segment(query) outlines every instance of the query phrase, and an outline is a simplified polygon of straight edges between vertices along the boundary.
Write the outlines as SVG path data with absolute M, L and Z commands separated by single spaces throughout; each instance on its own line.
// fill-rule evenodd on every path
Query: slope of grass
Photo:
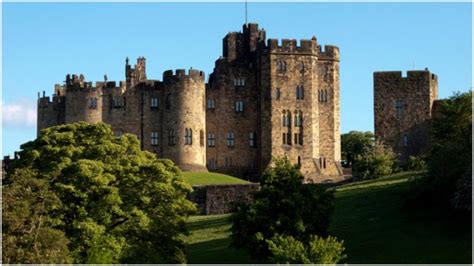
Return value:
M 431 209 L 410 209 L 406 204 L 406 198 L 410 195 L 413 184 L 411 180 L 415 179 L 420 173 L 404 173 L 398 175 L 372 180 L 353 183 L 334 188 L 336 199 L 336 208 L 330 228 L 330 233 L 340 239 L 344 240 L 347 256 L 346 263 L 470 263 L 472 251 L 471 238 L 471 224 L 457 222 L 450 217 Z M 190 218 L 189 223 L 191 234 L 187 239 L 188 245 L 189 263 L 258 263 L 251 260 L 246 252 L 230 247 L 230 226 L 229 215 L 219 215 L 215 216 L 195 216 Z
M 248 181 L 227 175 L 219 173 L 209 172 L 183 172 L 183 175 L 184 179 L 192 185 L 197 185 L 220 184 L 244 184 L 249 183 Z

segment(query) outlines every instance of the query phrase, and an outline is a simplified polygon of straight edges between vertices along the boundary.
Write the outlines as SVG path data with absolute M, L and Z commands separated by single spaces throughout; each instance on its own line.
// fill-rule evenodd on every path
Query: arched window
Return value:
M 287 124 L 286 122 L 287 127 L 291 127 L 291 113 L 288 109 L 287 111 L 287 117 L 286 115 L 287 120 Z
M 192 145 L 192 129 L 187 129 L 189 128 L 185 129 L 185 145 Z
M 235 143 L 235 139 L 234 134 L 232 131 L 228 131 L 227 138 L 227 146 L 230 147 L 234 147 Z
M 286 114 L 286 110 L 283 110 L 282 115 L 282 125 L 283 127 L 287 126 L 286 121 L 287 123 Z
M 295 111 L 295 115 L 294 118 L 295 116 L 294 120 L 295 119 L 294 123 L 295 127 L 301 127 L 303 122 L 303 118 L 302 111 Z

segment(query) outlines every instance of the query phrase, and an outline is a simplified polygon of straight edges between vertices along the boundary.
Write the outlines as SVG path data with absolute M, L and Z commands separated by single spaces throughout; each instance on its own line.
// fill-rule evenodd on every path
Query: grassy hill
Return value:
M 183 175 L 184 179 L 192 185 L 196 185 L 219 184 L 245 184 L 250 182 L 244 180 L 227 175 L 218 173 L 208 172 L 183 172 Z
M 330 233 L 344 240 L 348 257 L 346 263 L 471 263 L 471 223 L 460 224 L 453 221 L 448 217 L 443 217 L 435 210 L 411 210 L 404 205 L 413 185 L 412 180 L 416 173 L 406 173 L 379 179 L 348 184 L 334 188 L 336 199 L 336 208 L 330 228 Z M 229 215 L 219 215 L 215 216 L 195 216 L 190 218 L 189 223 L 191 235 L 186 238 L 188 245 L 188 263 L 259 263 L 251 260 L 246 252 L 229 247 L 230 241 L 230 230 L 231 225 L 228 219 Z

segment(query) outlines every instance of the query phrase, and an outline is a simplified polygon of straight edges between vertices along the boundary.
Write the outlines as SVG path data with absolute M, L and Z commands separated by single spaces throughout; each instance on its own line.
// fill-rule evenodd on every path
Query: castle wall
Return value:
M 168 140 L 168 145 L 163 145 L 163 157 L 171 159 L 174 162 L 183 170 L 188 171 L 208 171 L 205 167 L 206 163 L 206 143 L 205 136 L 206 132 L 205 109 L 205 93 L 204 72 L 195 70 L 189 70 L 189 74 L 186 74 L 185 70 L 176 70 L 175 74 L 171 71 L 165 71 L 163 75 L 165 104 L 165 108 L 163 116 L 162 133 L 162 140 Z M 186 145 L 186 130 L 192 130 L 192 142 Z M 174 134 L 174 142 L 170 140 L 170 134 Z
M 410 155 L 418 155 L 427 152 L 430 146 L 429 139 L 429 130 L 432 111 L 433 103 L 437 98 L 437 76 L 426 70 L 424 71 L 408 71 L 406 77 L 402 77 L 401 71 L 391 72 L 374 72 L 374 109 L 375 135 L 376 139 L 383 142 L 390 147 L 398 154 L 401 161 L 406 161 Z
M 339 93 L 339 48 L 332 46 L 325 46 L 324 53 L 319 46 L 319 57 L 317 69 L 317 73 L 319 86 L 315 87 L 315 96 L 319 106 L 319 123 L 320 145 L 320 154 L 316 159 L 316 163 L 319 167 L 322 175 L 321 179 L 325 179 L 329 176 L 338 176 L 342 175 L 342 169 L 340 165 L 341 156 L 340 135 L 340 112 L 339 104 L 340 100 Z

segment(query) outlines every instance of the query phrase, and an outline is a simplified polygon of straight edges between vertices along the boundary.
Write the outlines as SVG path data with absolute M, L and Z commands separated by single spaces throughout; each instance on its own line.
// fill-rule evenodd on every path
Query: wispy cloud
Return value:
M 37 104 L 35 100 L 26 98 L 20 98 L 14 101 L 6 103 L 4 102 L 1 103 L 2 115 L 2 120 L 3 126 L 10 126 L 31 127 L 35 127 L 37 122 Z

